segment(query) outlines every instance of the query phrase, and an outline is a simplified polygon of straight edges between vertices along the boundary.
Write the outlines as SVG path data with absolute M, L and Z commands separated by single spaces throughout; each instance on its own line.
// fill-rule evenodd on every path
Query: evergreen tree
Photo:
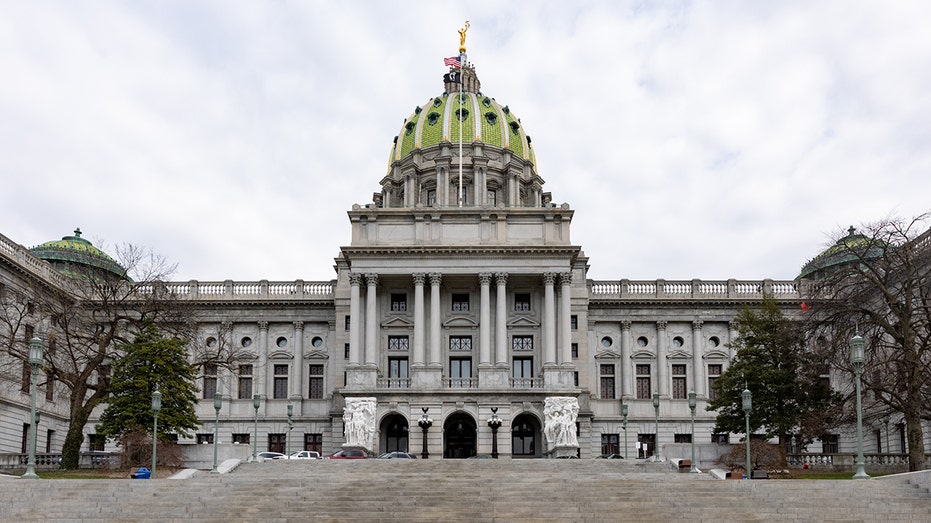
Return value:
M 135 339 L 132 343 L 122 348 L 126 355 L 115 362 L 108 405 L 100 419 L 98 433 L 117 439 L 139 431 L 151 433 L 154 421 L 151 406 L 152 393 L 157 386 L 162 395 L 162 404 L 158 420 L 159 440 L 165 439 L 166 434 L 180 434 L 184 435 L 200 426 L 194 407 L 197 401 L 195 381 L 196 369 L 189 361 L 184 342 L 175 338 L 165 338 L 154 326 L 148 325 Z
M 715 398 L 709 402 L 708 411 L 718 411 L 714 432 L 727 432 L 740 434 L 745 432 L 745 414 L 742 407 L 742 392 L 746 388 L 752 392 L 752 409 L 750 415 L 750 431 L 768 437 L 778 436 L 782 444 L 787 434 L 797 434 L 803 444 L 824 433 L 834 422 L 834 408 L 838 402 L 837 396 L 821 378 L 827 363 L 821 355 L 807 349 L 806 337 L 801 326 L 787 318 L 772 297 L 765 297 L 758 311 L 745 307 L 736 318 L 738 337 L 730 346 L 735 352 L 735 358 L 727 369 L 714 383 Z

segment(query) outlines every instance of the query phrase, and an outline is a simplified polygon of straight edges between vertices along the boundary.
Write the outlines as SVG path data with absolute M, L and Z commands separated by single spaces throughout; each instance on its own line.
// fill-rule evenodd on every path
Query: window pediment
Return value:
M 394 317 L 390 319 L 381 323 L 381 328 L 401 328 L 412 329 L 414 325 L 411 321 L 405 318 L 401 317 Z
M 728 360 L 729 358 L 727 353 L 723 351 L 719 350 L 713 350 L 704 354 L 701 358 L 708 360 Z
M 678 350 L 670 352 L 667 356 L 667 359 L 672 360 L 687 360 L 691 359 L 692 355 L 684 351 Z
M 597 353 L 593 356 L 597 360 L 616 360 L 620 358 L 620 354 L 613 351 L 608 350 L 604 350 Z
M 655 360 L 656 358 L 655 354 L 649 351 L 645 350 L 639 350 L 632 353 L 630 357 L 633 360 Z
M 276 360 L 289 359 L 287 360 L 293 359 L 293 355 L 289 352 L 285 351 L 277 350 L 269 354 L 268 358 L 273 360 L 278 359 Z
M 458 316 L 459 317 L 453 317 L 443 323 L 443 328 L 460 327 L 478 328 L 478 323 L 474 320 L 470 318 Z
M 540 327 L 540 323 L 526 317 L 518 317 L 507 324 L 508 327 L 530 327 L 535 328 Z
M 330 358 L 326 351 L 318 350 L 313 350 L 305 353 L 305 359 L 325 359 L 323 360 Z

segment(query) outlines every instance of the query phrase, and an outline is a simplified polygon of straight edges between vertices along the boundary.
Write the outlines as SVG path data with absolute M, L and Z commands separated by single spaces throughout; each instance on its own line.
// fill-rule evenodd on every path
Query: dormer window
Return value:
M 519 133 L 519 129 L 520 127 L 518 123 L 514 121 L 510 121 L 509 125 L 512 131 L 515 135 Z
M 468 117 L 469 113 L 468 109 L 462 108 L 456 110 L 456 114 L 459 119 L 459 120 L 464 122 Z
M 436 112 L 430 112 L 427 116 L 427 123 L 430 125 L 435 125 L 438 121 L 440 114 Z
M 497 121 L 497 116 L 498 115 L 493 112 L 489 111 L 484 114 L 485 119 L 487 123 L 491 125 L 495 125 Z

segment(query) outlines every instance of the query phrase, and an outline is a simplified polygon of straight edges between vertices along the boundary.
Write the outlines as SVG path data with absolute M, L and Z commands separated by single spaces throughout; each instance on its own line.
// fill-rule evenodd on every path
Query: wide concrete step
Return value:
M 214 475 L 203 473 L 187 480 L 0 480 L 0 521 L 92 520 L 133 521 L 171 520 L 230 521 L 588 521 L 722 521 L 931 521 L 931 495 L 902 481 L 713 480 L 706 474 L 678 474 L 667 465 L 608 460 L 369 460 L 351 461 L 323 460 L 315 461 L 276 461 L 242 464 L 230 474 Z

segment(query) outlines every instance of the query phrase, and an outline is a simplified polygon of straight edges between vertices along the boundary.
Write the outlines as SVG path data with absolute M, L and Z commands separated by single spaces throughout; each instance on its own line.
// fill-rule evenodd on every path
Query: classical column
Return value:
M 544 273 L 543 276 L 545 293 L 544 295 L 543 333 L 544 355 L 544 365 L 554 365 L 556 362 L 556 341 L 555 337 L 556 333 L 554 285 L 556 277 L 556 273 Z
M 558 349 L 560 357 L 560 363 L 564 365 L 572 365 L 571 342 L 571 272 L 566 272 L 559 275 L 560 283 L 559 326 L 559 340 Z
M 364 361 L 366 365 L 375 365 L 376 361 L 378 346 L 378 325 L 377 302 L 376 287 L 378 283 L 378 275 L 375 273 L 367 273 L 365 276 L 367 285 L 366 305 L 365 354 Z
M 666 333 L 667 321 L 661 320 L 656 322 L 657 342 L 657 376 L 658 386 L 657 390 L 660 396 L 669 397 L 669 384 L 667 362 L 667 335 Z
M 631 325 L 631 321 L 627 320 L 620 321 L 621 331 L 621 368 L 622 390 L 622 397 L 626 399 L 634 396 L 633 390 L 632 369 L 632 362 L 630 357 L 631 339 L 631 334 L 630 329 Z
M 424 296 L 425 273 L 416 273 L 412 275 L 414 286 L 414 319 L 413 360 L 412 365 L 417 366 L 423 365 L 425 358 L 425 342 L 424 337 L 425 333 Z
M 703 337 L 702 330 L 703 320 L 694 320 L 692 323 L 692 331 L 693 335 L 692 346 L 693 353 L 692 357 L 693 375 L 693 385 L 692 390 L 694 390 L 697 396 L 701 397 L 705 396 L 704 376 L 702 354 L 703 356 Z
M 440 313 L 440 286 L 442 278 L 442 274 L 438 273 L 430 273 L 429 276 L 431 287 L 430 335 L 429 360 L 428 364 L 442 366 L 440 356 L 441 352 L 440 347 L 440 342 L 441 338 L 440 333 L 441 320 Z
M 495 274 L 497 287 L 496 294 L 496 320 L 495 324 L 496 330 L 495 340 L 496 354 L 496 364 L 508 365 L 507 356 L 507 301 L 506 288 L 508 273 L 500 272 Z
M 360 329 L 362 316 L 361 315 L 361 306 L 360 289 L 363 278 L 362 274 L 354 273 L 350 273 L 349 277 L 351 286 L 350 299 L 350 331 L 349 335 L 350 351 L 350 366 L 360 365 L 363 361 L 361 347 L 361 342 Z
M 491 322 L 490 317 L 490 285 L 492 277 L 492 273 L 479 273 L 480 293 L 479 347 L 479 364 L 491 364 L 491 345 L 490 326 Z
M 268 377 L 269 371 L 267 361 L 268 321 L 258 321 L 259 335 L 256 341 L 257 345 L 257 358 L 258 368 L 253 372 L 256 379 L 254 390 L 254 394 L 260 394 L 268 396 L 270 391 L 266 390 L 266 384 L 269 383 Z
M 291 396 L 303 398 L 304 397 L 302 393 L 304 380 L 304 362 L 303 335 L 304 321 L 294 321 L 293 324 L 294 331 L 293 338 L 294 368 L 292 373 L 293 377 L 291 391 Z
M 728 325 L 728 359 L 727 366 L 731 365 L 730 364 L 731 360 L 733 360 L 734 354 L 733 344 L 737 339 L 739 335 L 737 328 L 737 321 L 730 321 Z

